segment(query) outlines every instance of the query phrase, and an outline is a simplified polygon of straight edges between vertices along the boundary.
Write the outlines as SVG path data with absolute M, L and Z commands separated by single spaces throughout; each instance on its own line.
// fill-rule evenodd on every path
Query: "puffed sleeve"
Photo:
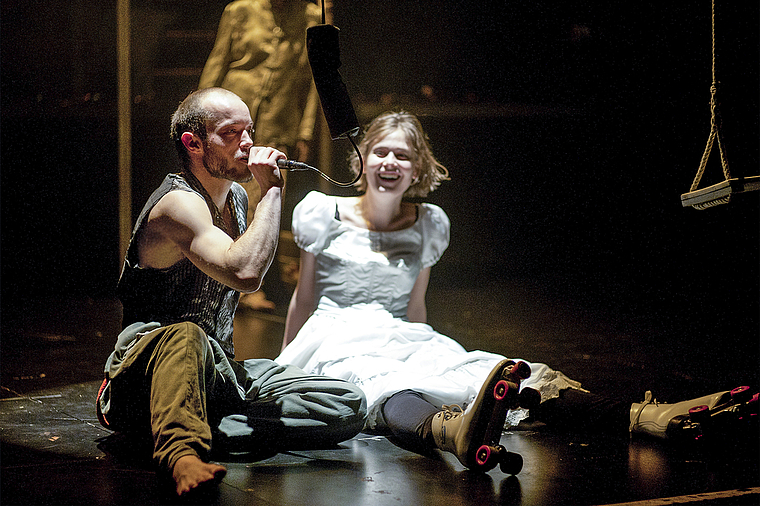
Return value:
M 297 204 L 293 212 L 292 229 L 294 240 L 297 246 L 309 253 L 318 254 L 324 246 L 328 230 L 334 218 L 336 210 L 336 202 L 334 198 L 317 191 L 311 191 Z
M 433 204 L 425 203 L 421 205 L 422 235 L 423 233 L 423 245 L 421 261 L 423 268 L 429 267 L 437 263 L 449 244 L 450 236 L 450 221 L 446 214 L 440 207 Z

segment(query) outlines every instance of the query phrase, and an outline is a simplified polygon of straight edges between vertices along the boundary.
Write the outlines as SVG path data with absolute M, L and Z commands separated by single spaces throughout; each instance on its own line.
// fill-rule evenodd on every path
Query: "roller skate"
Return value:
M 507 451 L 499 443 L 508 410 L 520 407 L 530 408 L 536 406 L 541 401 L 539 392 L 530 388 L 525 388 L 519 393 L 520 382 L 530 376 L 531 372 L 528 363 L 503 360 L 493 368 L 474 401 L 464 411 L 458 406 L 446 406 L 433 417 L 432 426 L 433 437 L 438 448 L 453 453 L 462 464 L 471 470 L 485 472 L 489 471 L 499 464 L 502 471 L 507 474 L 517 474 L 522 469 L 523 459 L 519 454 Z
M 638 433 L 679 442 L 698 441 L 709 438 L 738 436 L 747 432 L 747 427 L 758 422 L 758 392 L 753 395 L 748 386 L 742 386 L 729 391 L 720 392 L 694 399 L 673 404 L 659 403 L 653 399 L 651 391 L 646 392 L 644 402 L 633 404 L 631 408 L 631 423 L 629 429 L 631 433 Z

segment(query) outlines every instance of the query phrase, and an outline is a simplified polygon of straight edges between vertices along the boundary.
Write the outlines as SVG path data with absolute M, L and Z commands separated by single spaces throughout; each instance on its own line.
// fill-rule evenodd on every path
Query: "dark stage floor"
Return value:
M 760 504 L 759 437 L 751 435 L 743 447 L 708 453 L 672 448 L 657 441 L 588 434 L 550 432 L 540 429 L 503 433 L 502 444 L 524 457 L 524 469 L 513 478 L 494 470 L 484 475 L 467 471 L 449 454 L 435 461 L 400 449 L 382 437 L 362 434 L 332 450 L 284 453 L 262 460 L 223 461 L 229 471 L 209 504 L 330 505 L 522 504 L 527 505 L 582 504 Z M 102 367 L 119 325 L 119 307 L 114 300 L 37 300 L 4 307 L 2 331 L 2 399 L 0 403 L 0 433 L 2 437 L 1 504 L 6 505 L 147 505 L 173 502 L 169 490 L 153 471 L 150 460 L 139 448 L 102 428 L 96 418 L 93 401 L 100 382 Z M 756 380 L 754 375 L 732 374 L 734 384 L 725 384 L 697 361 L 688 361 L 689 350 L 679 352 L 680 361 L 659 349 L 653 339 L 644 339 L 622 319 L 549 300 L 540 291 L 523 286 L 501 284 L 475 289 L 431 288 L 428 302 L 431 323 L 442 332 L 455 336 L 469 349 L 480 348 L 547 363 L 582 381 L 588 389 L 640 399 L 646 389 L 652 389 L 660 400 L 674 401 Z M 274 338 L 258 352 L 269 356 L 277 349 L 282 329 L 282 314 L 240 313 L 235 332 L 251 334 L 271 332 Z M 256 351 L 239 345 L 239 358 Z

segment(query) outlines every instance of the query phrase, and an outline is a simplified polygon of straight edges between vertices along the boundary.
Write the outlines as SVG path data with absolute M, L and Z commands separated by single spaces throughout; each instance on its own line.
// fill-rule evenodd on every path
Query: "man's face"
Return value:
M 251 118 L 245 103 L 233 96 L 224 95 L 213 98 L 209 106 L 217 111 L 219 120 L 208 124 L 207 129 L 208 135 L 204 142 L 203 159 L 203 165 L 211 176 L 238 182 L 246 182 L 251 180 L 252 176 L 248 168 L 248 159 L 249 151 L 253 144 L 252 139 L 253 131 Z

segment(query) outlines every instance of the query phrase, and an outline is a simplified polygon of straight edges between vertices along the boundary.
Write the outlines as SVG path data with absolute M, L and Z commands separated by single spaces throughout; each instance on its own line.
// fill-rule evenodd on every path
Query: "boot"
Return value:
M 504 471 L 515 475 L 523 465 L 520 455 L 508 452 L 502 447 L 498 446 L 508 409 L 518 408 L 519 398 L 518 393 L 520 380 L 530 376 L 530 370 L 525 362 L 516 363 L 505 360 L 493 368 L 475 400 L 463 411 L 460 406 L 443 406 L 443 410 L 435 414 L 432 421 L 432 435 L 438 449 L 453 453 L 464 467 L 474 470 L 488 471 L 500 462 Z M 519 457 L 519 467 L 516 461 Z
M 473 419 L 472 414 L 475 410 L 469 410 L 467 419 L 466 421 L 462 408 L 458 405 L 448 406 L 444 405 L 442 411 L 440 411 L 433 417 L 432 428 L 432 432 L 436 447 L 441 450 L 453 453 L 463 465 L 467 466 L 467 453 L 470 442 L 467 436 L 469 426 L 473 424 Z M 465 428 L 461 428 L 464 423 Z
M 748 387 L 738 387 L 733 390 L 719 392 L 694 399 L 673 404 L 659 403 L 653 397 L 651 391 L 646 391 L 644 402 L 631 404 L 629 432 L 645 434 L 663 439 L 699 439 L 707 432 L 719 429 L 718 425 L 734 424 L 736 421 L 748 419 L 752 416 L 757 419 L 758 394 L 752 395 Z

